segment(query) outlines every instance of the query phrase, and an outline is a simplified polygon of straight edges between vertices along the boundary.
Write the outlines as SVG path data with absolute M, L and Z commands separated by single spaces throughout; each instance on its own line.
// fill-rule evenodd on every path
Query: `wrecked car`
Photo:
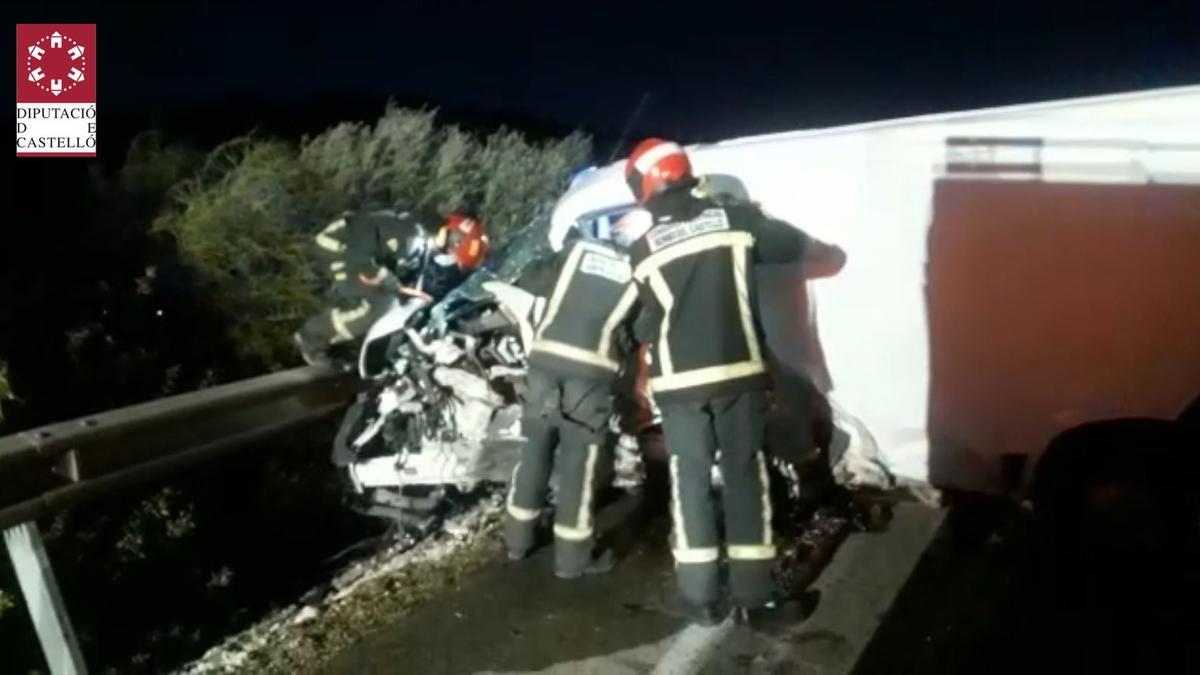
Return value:
M 417 532 L 433 525 L 455 501 L 484 485 L 505 484 L 513 472 L 522 443 L 520 416 L 526 364 L 524 347 L 532 329 L 521 317 L 534 298 L 511 284 L 531 262 L 553 253 L 546 244 L 547 217 L 537 219 L 491 257 L 489 263 L 436 303 L 421 296 L 396 297 L 389 311 L 372 325 L 360 346 L 356 368 L 366 387 L 346 412 L 334 441 L 333 463 L 344 471 L 354 495 L 353 505 L 366 514 L 387 518 Z M 635 402 L 624 406 L 626 421 L 614 416 L 608 462 L 610 479 L 619 487 L 631 487 L 640 481 L 636 434 L 654 424 L 653 416 Z M 640 420 L 629 427 L 630 414 Z

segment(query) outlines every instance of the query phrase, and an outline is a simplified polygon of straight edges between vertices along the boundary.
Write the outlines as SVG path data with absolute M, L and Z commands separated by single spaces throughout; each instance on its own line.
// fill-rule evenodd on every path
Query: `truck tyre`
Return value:
M 1133 559 L 1161 558 L 1169 555 L 1195 535 L 1196 510 L 1194 470 L 1178 424 L 1172 421 L 1152 419 L 1122 419 L 1091 423 L 1063 432 L 1050 443 L 1037 468 L 1032 491 L 1036 527 L 1043 550 L 1058 557 L 1089 565 Z
M 1200 397 L 1197 397 L 1181 414 L 1178 421 L 1187 437 L 1194 452 L 1200 452 Z

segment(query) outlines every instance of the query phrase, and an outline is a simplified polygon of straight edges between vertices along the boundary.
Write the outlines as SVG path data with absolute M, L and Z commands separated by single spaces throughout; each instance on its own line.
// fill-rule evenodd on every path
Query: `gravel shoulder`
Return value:
M 503 495 L 492 495 L 460 515 L 447 521 L 437 533 L 411 546 L 398 542 L 367 558 L 348 564 L 330 583 L 311 590 L 301 601 L 271 614 L 257 624 L 214 647 L 197 660 L 176 671 L 180 675 L 211 675 L 232 673 L 303 674 L 320 672 L 328 661 L 364 636 L 385 626 L 454 587 L 493 558 L 503 510 Z

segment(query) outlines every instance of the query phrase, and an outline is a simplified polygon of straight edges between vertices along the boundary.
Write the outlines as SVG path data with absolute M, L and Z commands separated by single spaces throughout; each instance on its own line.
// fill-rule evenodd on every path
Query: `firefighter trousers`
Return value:
M 712 495 L 712 469 L 718 449 L 721 480 L 726 552 L 729 563 L 729 584 L 733 603 L 745 607 L 758 607 L 770 600 L 774 592 L 772 573 L 775 551 L 771 524 L 772 516 L 766 463 L 762 451 L 769 400 L 766 391 L 753 391 L 696 402 L 663 403 L 661 407 L 665 441 L 670 458 L 673 531 L 672 547 L 679 589 L 684 598 L 696 605 L 714 604 L 719 598 L 719 564 L 721 544 Z
M 365 334 L 374 322 L 387 312 L 394 297 L 383 291 L 364 290 L 351 296 L 336 297 L 329 308 L 309 319 L 298 332 L 299 339 L 308 347 L 321 352 L 336 344 L 355 340 Z
M 557 466 L 558 490 L 555 508 L 555 565 L 557 571 L 567 574 L 579 573 L 590 562 L 594 540 L 594 497 L 597 487 L 597 470 L 600 464 L 611 410 L 611 383 L 603 380 L 553 375 L 540 369 L 530 369 L 528 376 L 528 386 L 522 421 L 523 433 L 527 440 L 513 475 L 508 497 L 505 531 L 506 545 L 511 552 L 525 553 L 534 547 L 538 520 L 548 492 L 551 473 Z

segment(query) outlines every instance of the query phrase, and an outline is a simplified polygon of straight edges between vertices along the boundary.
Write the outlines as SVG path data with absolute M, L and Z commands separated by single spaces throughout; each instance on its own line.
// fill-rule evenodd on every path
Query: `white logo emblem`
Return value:
M 85 48 L 70 37 L 56 31 L 50 35 L 43 37 L 33 44 L 26 47 L 28 55 L 26 65 L 27 79 L 43 90 L 57 96 L 72 89 L 86 78 L 87 61 L 85 54 Z M 64 41 L 72 46 L 65 51 L 73 65 L 47 66 L 36 65 L 34 61 L 43 61 L 47 54 L 47 49 L 54 50 L 64 49 Z M 50 74 L 49 86 L 41 83 Z M 42 68 L 48 68 L 53 71 L 48 73 Z

